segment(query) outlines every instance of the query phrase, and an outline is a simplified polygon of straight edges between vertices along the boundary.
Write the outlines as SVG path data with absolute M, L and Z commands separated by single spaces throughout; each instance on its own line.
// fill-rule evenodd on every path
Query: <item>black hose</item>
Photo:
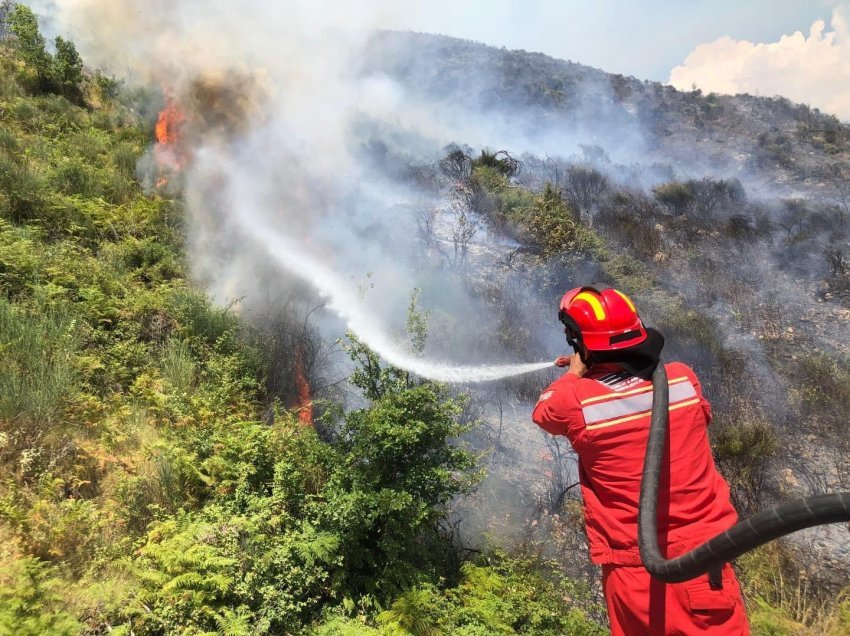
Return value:
M 801 529 L 824 524 L 850 521 L 850 491 L 813 496 L 777 505 L 741 521 L 729 529 L 682 555 L 672 559 L 664 559 L 659 548 L 657 529 L 657 506 L 661 467 L 669 430 L 669 396 L 667 376 L 663 363 L 659 363 L 652 376 L 653 390 L 651 421 L 640 492 L 638 528 L 638 542 L 642 562 L 651 575 L 663 581 L 671 583 L 689 580 L 772 540 Z

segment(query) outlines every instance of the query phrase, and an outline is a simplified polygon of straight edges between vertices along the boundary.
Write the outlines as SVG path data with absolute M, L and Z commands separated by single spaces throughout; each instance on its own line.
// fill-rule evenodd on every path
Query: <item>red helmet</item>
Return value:
M 631 300 L 624 294 L 615 289 L 601 285 L 577 287 L 564 295 L 560 304 L 559 319 L 566 326 L 569 340 L 580 340 L 589 351 L 609 351 L 627 348 L 639 344 L 648 338 L 647 333 Z

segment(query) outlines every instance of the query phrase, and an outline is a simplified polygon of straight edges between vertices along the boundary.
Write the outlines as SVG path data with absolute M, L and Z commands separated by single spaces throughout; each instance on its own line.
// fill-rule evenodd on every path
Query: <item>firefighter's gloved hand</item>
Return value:
M 567 367 L 570 363 L 570 358 L 567 356 L 560 356 L 554 361 L 554 365 L 561 368 Z

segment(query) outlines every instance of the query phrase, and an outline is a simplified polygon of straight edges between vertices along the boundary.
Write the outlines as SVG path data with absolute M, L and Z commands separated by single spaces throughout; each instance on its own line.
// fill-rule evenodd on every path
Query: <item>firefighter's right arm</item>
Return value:
M 579 376 L 573 373 L 566 373 L 546 389 L 541 395 L 533 411 L 532 418 L 535 423 L 551 434 L 567 436 L 574 443 L 580 434 L 584 432 L 584 422 L 580 404 L 576 396 L 572 385 L 579 380 Z

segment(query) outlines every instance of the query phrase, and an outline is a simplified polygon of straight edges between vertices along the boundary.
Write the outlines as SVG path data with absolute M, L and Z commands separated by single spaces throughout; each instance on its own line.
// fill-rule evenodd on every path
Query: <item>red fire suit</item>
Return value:
M 736 635 L 750 634 L 739 586 L 730 565 L 723 566 L 722 589 L 710 586 L 708 574 L 682 584 L 665 584 L 652 578 L 641 564 L 637 541 L 639 491 L 648 434 L 652 394 L 651 383 L 612 365 L 592 368 L 583 378 L 567 372 L 542 393 L 533 413 L 533 420 L 551 434 L 567 436 L 578 456 L 581 487 L 591 560 L 603 567 L 603 586 L 613 635 L 718 634 Z M 706 432 L 712 413 L 693 371 L 682 363 L 665 364 L 669 382 L 670 442 L 663 464 L 658 505 L 659 546 L 667 558 L 678 556 L 733 525 L 737 520 L 727 484 L 715 467 Z

